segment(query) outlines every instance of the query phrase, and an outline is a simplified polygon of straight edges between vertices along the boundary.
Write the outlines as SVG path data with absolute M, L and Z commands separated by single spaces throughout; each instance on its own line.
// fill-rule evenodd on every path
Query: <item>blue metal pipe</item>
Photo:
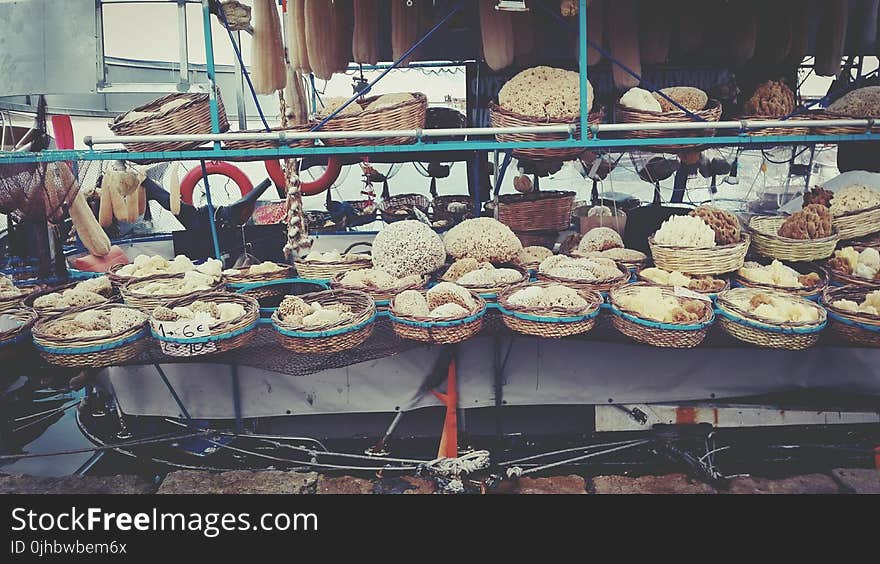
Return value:
M 580 89 L 580 139 L 585 140 L 589 137 L 588 120 L 589 109 L 588 106 L 588 85 L 587 44 L 585 39 L 587 38 L 587 4 L 586 0 L 579 0 L 579 28 L 580 32 L 579 39 L 579 67 Z
M 215 133 L 220 133 L 219 118 L 219 110 L 217 98 L 215 67 L 213 48 L 213 41 L 211 23 L 211 14 L 208 0 L 202 0 L 203 24 L 206 53 L 207 76 L 211 84 L 211 90 L 209 94 L 212 132 Z M 215 140 L 214 145 L 215 149 L 220 150 L 220 142 Z M 206 191 L 208 191 L 206 182 Z
M 200 163 L 202 171 L 202 176 L 205 184 L 205 188 L 210 228 L 215 255 L 215 258 L 222 261 L 221 253 L 215 220 L 215 212 L 212 200 L 208 175 L 205 160 L 200 160 Z

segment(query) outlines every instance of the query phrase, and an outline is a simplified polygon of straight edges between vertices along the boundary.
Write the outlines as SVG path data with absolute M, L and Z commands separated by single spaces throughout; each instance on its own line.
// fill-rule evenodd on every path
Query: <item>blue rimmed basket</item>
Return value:
M 615 263 L 620 272 L 618 276 L 609 279 L 588 281 L 557 277 L 546 274 L 539 271 L 536 275 L 538 280 L 558 284 L 576 289 L 600 292 L 608 292 L 625 285 L 630 282 L 632 276 L 628 267 L 615 261 Z
M 295 278 L 295 269 L 291 265 L 276 264 L 281 268 L 274 272 L 262 274 L 250 274 L 250 267 L 240 269 L 238 274 L 226 274 L 225 279 L 228 289 L 233 292 L 243 293 L 239 290 L 246 289 L 246 294 L 257 300 L 270 298 L 283 295 L 283 286 L 271 283 L 286 280 Z
M 226 352 L 245 346 L 255 337 L 260 315 L 259 303 L 253 297 L 226 292 L 203 292 L 170 301 L 164 305 L 169 308 L 186 307 L 197 301 L 216 303 L 233 303 L 241 305 L 245 312 L 237 318 L 213 324 L 207 328 L 209 334 L 196 337 L 178 337 L 166 336 L 161 327 L 161 322 L 152 314 L 150 318 L 150 327 L 153 338 L 158 342 L 163 353 L 169 356 L 180 357 L 193 357 Z
M 533 284 L 523 284 L 509 288 L 498 295 L 498 305 L 504 324 L 510 329 L 522 334 L 546 338 L 561 338 L 586 333 L 594 328 L 604 299 L 598 292 L 580 289 L 575 291 L 586 301 L 586 306 L 579 308 L 543 308 L 511 304 L 508 299 L 517 292 L 530 286 L 536 286 L 545 288 L 555 284 L 546 282 L 540 282 Z
M 344 290 L 329 290 L 299 296 L 308 303 L 317 302 L 326 307 L 335 304 L 346 304 L 352 308 L 353 317 L 345 322 L 319 327 L 306 327 L 289 323 L 280 318 L 277 309 L 273 314 L 271 319 L 278 343 L 286 349 L 299 353 L 320 354 L 338 353 L 358 347 L 372 335 L 376 319 L 376 308 L 374 300 L 365 292 Z
M 814 263 L 802 263 L 791 266 L 802 275 L 814 273 L 818 275 L 819 280 L 816 284 L 799 288 L 795 288 L 756 283 L 745 277 L 738 271 L 734 273 L 732 279 L 736 286 L 743 287 L 774 291 L 802 297 L 814 301 L 818 301 L 828 286 L 830 278 L 828 272 L 820 266 Z M 767 261 L 759 261 L 758 264 L 766 265 Z
M 691 323 L 664 323 L 640 317 L 638 313 L 628 310 L 620 305 L 619 300 L 625 296 L 633 294 L 648 285 L 638 283 L 611 290 L 609 297 L 609 308 L 612 313 L 612 324 L 619 332 L 635 341 L 657 347 L 666 348 L 694 348 L 704 341 L 715 318 L 712 306 L 709 302 L 704 303 L 703 315 L 696 321 Z M 681 301 L 672 288 L 659 286 L 661 293 Z
M 788 294 L 754 288 L 735 288 L 719 294 L 716 300 L 716 311 L 719 323 L 723 330 L 735 339 L 764 348 L 791 350 L 802 350 L 812 347 L 818 342 L 821 332 L 827 324 L 827 315 L 824 308 L 812 301 Z M 776 302 L 780 301 L 799 304 L 816 309 L 819 319 L 815 322 L 789 322 L 781 323 L 758 316 L 743 308 L 739 304 L 761 294 L 769 296 Z
M 7 320 L 12 322 L 15 326 L 5 330 L 0 330 L 0 359 L 8 358 L 15 354 L 22 346 L 29 343 L 31 336 L 31 330 L 37 319 L 36 313 L 32 310 L 24 308 L 16 308 L 0 312 L 0 319 L 7 318 Z
M 60 315 L 40 320 L 33 327 L 33 341 L 41 356 L 48 362 L 54 365 L 75 368 L 97 368 L 121 364 L 134 358 L 146 349 L 150 341 L 147 315 L 136 308 L 119 304 L 105 304 L 72 309 Z M 92 310 L 108 310 L 113 308 L 129 309 L 143 317 L 143 322 L 124 330 L 101 337 L 84 337 L 80 336 L 60 337 L 52 335 L 49 331 L 54 324 L 66 321 L 83 311 Z
M 35 302 L 41 297 L 56 293 L 62 293 L 66 290 L 75 288 L 81 281 L 78 281 L 63 285 L 47 288 L 38 292 L 33 293 L 22 301 L 22 305 L 28 308 L 32 308 L 40 318 L 56 316 L 66 312 L 69 308 L 47 307 L 36 306 Z M 106 299 L 94 305 L 99 305 L 119 301 L 120 297 L 115 288 L 111 286 L 111 292 L 98 293 Z
M 484 299 L 474 294 L 475 304 L 464 318 L 439 318 L 405 315 L 395 310 L 395 300 L 391 299 L 389 316 L 394 331 L 400 338 L 435 344 L 452 344 L 462 342 L 476 335 L 483 328 L 483 322 L 487 309 L 487 305 Z
M 841 287 L 837 288 L 830 288 L 823 294 L 821 302 L 827 311 L 831 331 L 846 341 L 861 346 L 880 347 L 880 316 L 860 312 L 856 313 L 838 308 L 833 304 L 838 300 L 848 299 L 860 303 L 864 301 L 866 295 L 874 290 L 868 288 L 856 287 Z
M 499 284 L 494 286 L 490 286 L 470 284 L 466 284 L 454 281 L 458 285 L 463 287 L 480 296 L 488 303 L 493 303 L 497 302 L 499 295 L 510 288 L 528 282 L 530 277 L 529 272 L 523 268 L 515 266 L 506 266 L 503 268 L 509 268 L 513 270 L 517 270 L 520 274 L 520 278 L 515 282 Z
M 125 304 L 136 307 L 149 315 L 154 309 L 171 301 L 188 297 L 206 290 L 183 292 L 179 292 L 175 294 L 158 294 L 146 291 L 146 286 L 153 283 L 180 281 L 184 280 L 185 274 L 164 274 L 141 278 L 132 279 L 120 288 L 120 293 Z M 216 280 L 209 290 L 215 292 L 224 290 L 226 280 L 222 276 Z
M 339 273 L 330 280 L 330 287 L 335 290 L 364 292 L 369 295 L 374 301 L 379 310 L 386 310 L 394 296 L 406 290 L 422 290 L 428 287 L 430 279 L 427 275 L 421 277 L 419 282 L 406 285 L 397 286 L 392 288 L 381 288 L 372 285 L 356 287 L 342 283 L 345 273 Z

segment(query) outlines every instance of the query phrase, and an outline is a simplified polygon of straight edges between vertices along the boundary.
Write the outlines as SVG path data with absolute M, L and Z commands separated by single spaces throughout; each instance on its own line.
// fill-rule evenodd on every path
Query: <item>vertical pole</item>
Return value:
M 217 99 L 216 84 L 215 67 L 211 21 L 211 14 L 208 0 L 202 0 L 203 23 L 206 54 L 207 75 L 210 83 L 210 91 L 209 95 L 211 115 L 212 134 L 220 133 L 219 118 L 219 111 Z M 214 148 L 220 150 L 220 141 L 214 141 Z M 210 203 L 210 194 L 208 197 Z
M 221 254 L 215 218 L 215 209 L 213 205 L 212 200 L 209 181 L 205 160 L 200 160 L 200 163 L 202 171 L 202 177 L 205 184 L 205 188 L 207 204 L 206 205 L 208 213 L 210 229 L 211 232 L 215 258 L 222 261 L 223 260 Z
M 188 48 L 188 35 L 187 22 L 186 3 L 182 0 L 178 0 L 178 9 L 179 53 L 180 75 L 178 91 L 189 91 L 189 86 Z
M 588 129 L 589 125 L 588 118 L 588 104 L 587 93 L 588 89 L 587 62 L 588 57 L 587 52 L 587 0 L 579 0 L 579 10 L 578 14 L 579 22 L 579 68 L 580 90 L 580 141 L 588 140 Z
M 234 65 L 236 84 L 236 98 L 239 130 L 243 130 L 247 129 L 247 113 L 246 104 L 244 96 L 244 92 L 245 84 L 241 65 Z M 240 53 L 241 37 L 241 32 L 237 31 L 232 39 L 238 46 Z

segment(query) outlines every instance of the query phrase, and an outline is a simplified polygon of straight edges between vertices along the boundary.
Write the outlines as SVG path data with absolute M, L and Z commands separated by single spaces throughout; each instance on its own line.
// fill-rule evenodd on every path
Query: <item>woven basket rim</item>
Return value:
M 540 281 L 532 283 L 524 283 L 509 287 L 498 295 L 498 302 L 506 311 L 529 314 L 536 314 L 549 317 L 566 317 L 585 316 L 597 312 L 605 300 L 598 291 L 579 288 L 571 288 L 587 301 L 587 305 L 581 308 L 564 308 L 560 307 L 546 308 L 510 304 L 508 300 L 514 293 L 529 287 L 547 287 L 558 284 L 553 282 Z
M 743 231 L 740 242 L 723 245 L 717 245 L 713 247 L 687 247 L 664 245 L 656 244 L 653 234 L 649 238 L 649 245 L 652 246 L 673 251 L 707 252 L 730 250 L 751 243 L 751 236 L 744 232 Z
M 316 301 L 325 305 L 323 301 L 337 303 L 343 300 L 339 296 L 351 298 L 359 306 L 359 310 L 352 309 L 352 319 L 318 327 L 309 327 L 287 323 L 279 317 L 277 307 L 271 317 L 273 324 L 282 329 L 304 333 L 321 333 L 332 330 L 339 330 L 347 328 L 353 328 L 369 321 L 375 314 L 375 303 L 372 297 L 361 291 L 342 289 L 332 289 L 296 296 L 308 303 Z M 345 302 L 348 306 L 352 304 Z
M 787 244 L 803 247 L 839 241 L 840 236 L 837 228 L 832 225 L 832 235 L 823 238 L 800 240 L 777 235 L 779 234 L 762 231 L 753 225 L 753 222 L 785 221 L 786 218 L 782 216 L 773 216 L 761 215 L 750 218 L 746 226 L 749 231 L 764 237 L 778 240 Z
M 723 281 L 724 283 L 723 287 L 719 290 L 698 290 L 687 287 L 687 290 L 703 295 L 714 295 L 726 290 L 730 289 L 731 285 L 730 279 L 716 276 L 717 275 L 705 275 L 717 280 Z M 666 285 L 662 284 L 658 284 L 643 277 L 640 272 L 636 275 L 639 282 L 646 285 L 670 288 L 674 288 L 675 286 Z M 704 275 L 700 275 L 701 278 Z
M 69 309 L 63 314 L 38 320 L 33 327 L 34 342 L 51 346 L 65 346 L 69 347 L 73 345 L 86 346 L 93 346 L 103 344 L 107 344 L 137 335 L 146 328 L 149 322 L 149 315 L 135 307 L 124 304 L 112 303 L 107 303 L 98 305 L 86 306 Z M 57 337 L 44 333 L 46 326 L 76 315 L 84 311 L 110 309 L 117 308 L 132 310 L 144 316 L 144 321 L 139 325 L 101 337 Z
M 811 287 L 794 288 L 767 284 L 755 282 L 739 274 L 739 271 L 735 271 L 731 277 L 738 282 L 747 284 L 751 287 L 772 289 L 777 290 L 783 293 L 787 292 L 798 291 L 812 293 L 824 290 L 830 283 L 831 278 L 827 270 L 818 263 L 806 261 L 799 264 L 800 269 L 785 264 L 790 268 L 794 269 L 802 274 L 815 273 L 820 276 L 820 283 L 815 286 Z M 762 264 L 758 261 L 753 260 L 745 262 L 756 262 Z M 768 266 L 763 264 L 761 266 Z
M 580 120 L 580 114 L 571 118 L 561 118 L 539 117 L 525 115 L 505 108 L 496 102 L 490 101 L 488 105 L 489 111 L 520 120 L 533 122 L 539 124 L 579 124 Z M 605 115 L 605 107 L 601 105 L 588 113 L 588 123 L 597 120 L 601 120 Z
M 617 268 L 621 271 L 621 275 L 617 277 L 600 280 L 577 280 L 553 276 L 545 273 L 537 272 L 538 276 L 544 279 L 564 285 L 567 283 L 571 284 L 596 285 L 616 283 L 628 281 L 631 277 L 631 274 L 627 266 L 622 264 L 618 261 L 614 261 Z
M 617 114 L 624 116 L 630 115 L 639 119 L 638 123 L 653 121 L 691 121 L 697 122 L 691 119 L 689 115 L 680 110 L 676 110 L 664 112 L 656 112 L 631 108 L 622 105 L 618 105 L 615 110 Z M 710 97 L 706 107 L 700 110 L 691 110 L 691 114 L 706 118 L 713 118 L 706 121 L 718 121 L 721 116 L 722 105 L 720 101 Z M 648 120 L 642 118 L 653 118 Z M 622 123 L 630 123 L 625 121 Z
M 123 293 L 123 298 L 127 297 L 142 298 L 156 298 L 165 301 L 169 301 L 188 296 L 193 292 L 182 294 L 166 294 L 158 295 L 141 293 L 132 287 L 142 284 L 165 280 L 183 280 L 184 273 L 179 274 L 161 274 L 143 278 L 139 278 L 130 280 L 123 285 L 120 292 Z M 222 274 L 213 285 L 211 289 L 222 288 L 226 283 L 225 277 Z M 203 292 L 207 290 L 201 290 L 197 292 Z
M 189 295 L 169 301 L 164 306 L 170 309 L 190 305 L 196 301 L 219 302 L 225 303 L 236 302 L 244 306 L 245 312 L 233 320 L 220 321 L 210 326 L 209 330 L 212 335 L 219 335 L 229 332 L 246 321 L 258 320 L 260 308 L 257 300 L 250 296 L 243 294 L 218 291 L 207 291 Z M 151 326 L 158 321 L 151 312 L 149 319 Z
M 203 103 L 209 99 L 208 93 L 182 92 L 174 92 L 137 107 L 116 117 L 108 126 L 114 133 L 119 127 L 136 125 L 146 121 L 165 117 L 174 112 L 188 108 L 197 103 Z M 144 116 L 122 123 L 123 119 L 132 112 L 149 111 L 154 107 L 158 109 L 165 103 L 179 98 L 189 98 L 186 103 L 164 111 Z
M 847 286 L 853 286 L 877 289 L 880 289 L 880 280 L 857 277 L 855 274 L 843 272 L 844 271 L 837 270 L 829 266 L 825 261 L 825 267 L 829 275 L 830 279 L 836 278 L 845 282 Z
M 376 115 L 382 113 L 399 109 L 412 105 L 427 104 L 427 97 L 424 93 L 418 92 L 403 92 L 411 95 L 412 99 L 401 101 L 389 106 L 385 106 L 378 109 L 371 109 L 370 105 L 383 95 L 376 95 L 364 98 L 363 102 L 355 99 L 355 103 L 362 108 L 362 111 L 356 114 L 337 115 L 328 122 L 329 123 L 341 118 L 357 119 L 362 116 Z M 325 116 L 320 119 L 324 119 Z
M 827 313 L 823 307 L 814 302 L 793 294 L 756 288 L 741 287 L 728 290 L 719 294 L 716 299 L 716 306 L 731 315 L 746 321 L 756 322 L 768 326 L 782 328 L 815 328 L 820 327 L 827 321 Z M 772 294 L 774 298 L 793 301 L 815 309 L 819 312 L 819 319 L 815 322 L 781 322 L 762 317 L 742 309 L 730 300 L 730 296 L 737 294 L 767 294 Z
M 247 283 L 256 283 L 262 281 L 270 281 L 277 280 L 280 275 L 285 278 L 289 277 L 293 274 L 294 266 L 272 262 L 278 266 L 282 267 L 281 270 L 251 276 L 249 273 L 251 266 L 244 269 L 238 269 L 241 274 L 229 275 L 224 275 L 226 284 Z
M 880 204 L 871 207 L 853 211 L 847 212 L 836 216 L 832 215 L 832 224 L 835 219 L 851 219 L 861 214 L 865 214 L 874 212 L 880 210 Z
M 395 310 L 395 306 L 396 296 L 390 301 L 389 308 L 390 313 L 395 317 L 404 320 L 414 321 L 422 323 L 431 324 L 440 322 L 444 323 L 451 322 L 459 322 L 475 316 L 481 316 L 487 309 L 487 302 L 480 296 L 471 292 L 471 295 L 475 302 L 473 307 L 469 309 L 467 315 L 459 317 L 433 317 L 404 315 Z M 426 295 L 427 290 L 420 292 Z
M 39 291 L 34 292 L 22 300 L 22 305 L 35 311 L 38 316 L 54 316 L 68 311 L 71 308 L 56 308 L 38 307 L 34 306 L 34 301 L 40 297 L 55 293 L 60 293 L 66 290 L 76 287 L 82 280 L 67 283 L 59 286 L 49 287 Z M 108 297 L 99 292 L 94 292 L 105 298 L 105 301 L 89 305 L 101 305 L 112 302 L 118 297 L 111 287 L 111 292 Z
M 626 293 L 633 293 L 634 290 L 647 287 L 659 288 L 664 295 L 673 297 L 680 302 L 687 298 L 675 295 L 673 288 L 666 286 L 654 286 L 642 283 L 634 283 L 610 290 L 608 299 L 610 304 L 620 311 L 630 316 L 646 322 L 657 323 L 673 326 L 677 325 L 682 326 L 703 325 L 712 321 L 714 317 L 714 312 L 712 306 L 704 303 L 704 312 L 702 317 L 698 321 L 684 322 L 664 322 L 646 318 L 637 312 L 621 307 L 617 300 L 620 295 Z
M 418 289 L 422 289 L 426 287 L 430 279 L 429 275 L 422 275 L 419 283 L 413 283 L 406 286 L 402 286 L 390 288 L 380 288 L 372 285 L 361 287 L 356 287 L 343 284 L 341 280 L 346 273 L 340 273 L 331 278 L 331 288 L 348 291 L 354 291 L 369 294 L 387 294 L 391 292 L 398 293 L 409 290 Z
M 0 311 L 0 316 L 8 316 L 24 322 L 17 327 L 0 332 L 0 341 L 6 341 L 32 329 L 38 318 L 37 314 L 33 309 L 21 307 Z
M 880 326 L 880 315 L 875 315 L 865 312 L 853 312 L 837 308 L 832 304 L 838 299 L 845 299 L 853 297 L 857 297 L 863 299 L 869 293 L 875 291 L 875 289 L 853 286 L 844 286 L 835 288 L 828 287 L 821 297 L 822 305 L 829 310 L 840 316 L 859 321 L 868 324 Z

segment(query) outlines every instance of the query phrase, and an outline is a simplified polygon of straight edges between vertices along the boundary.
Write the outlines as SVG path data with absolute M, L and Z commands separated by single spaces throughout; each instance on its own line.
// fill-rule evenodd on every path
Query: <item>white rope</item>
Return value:
M 437 475 L 456 478 L 462 474 L 470 474 L 488 467 L 490 462 L 490 453 L 486 450 L 477 450 L 457 458 L 438 458 L 426 464 L 426 467 Z

